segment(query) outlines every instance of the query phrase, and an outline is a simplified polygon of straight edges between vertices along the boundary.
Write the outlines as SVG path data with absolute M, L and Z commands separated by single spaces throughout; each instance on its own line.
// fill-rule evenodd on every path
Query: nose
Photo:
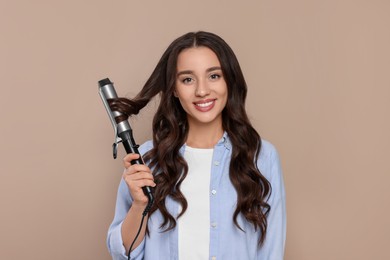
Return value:
M 206 81 L 205 80 L 201 80 L 197 82 L 197 85 L 195 91 L 195 95 L 199 97 L 204 97 L 210 94 L 210 88 Z

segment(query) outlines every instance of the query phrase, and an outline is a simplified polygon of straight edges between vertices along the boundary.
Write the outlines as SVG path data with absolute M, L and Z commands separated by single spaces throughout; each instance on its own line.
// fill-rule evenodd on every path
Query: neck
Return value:
M 194 148 L 214 148 L 218 141 L 222 138 L 224 131 L 221 124 L 219 127 L 214 127 L 198 125 L 190 125 L 188 135 L 186 142 L 187 145 Z

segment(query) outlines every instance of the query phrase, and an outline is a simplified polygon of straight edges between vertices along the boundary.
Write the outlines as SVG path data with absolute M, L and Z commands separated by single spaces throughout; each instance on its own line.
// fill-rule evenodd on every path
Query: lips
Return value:
M 204 100 L 196 102 L 193 103 L 198 111 L 205 112 L 209 111 L 210 110 L 214 107 L 216 99 L 206 99 L 208 100 Z

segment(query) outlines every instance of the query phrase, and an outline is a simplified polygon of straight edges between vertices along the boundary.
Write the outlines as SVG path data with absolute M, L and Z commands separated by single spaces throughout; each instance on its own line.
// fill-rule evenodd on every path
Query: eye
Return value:
M 220 74 L 215 73 L 210 75 L 210 79 L 215 80 L 219 79 L 221 76 Z
M 194 81 L 193 80 L 193 79 L 189 77 L 187 77 L 180 80 L 185 84 L 189 84 Z

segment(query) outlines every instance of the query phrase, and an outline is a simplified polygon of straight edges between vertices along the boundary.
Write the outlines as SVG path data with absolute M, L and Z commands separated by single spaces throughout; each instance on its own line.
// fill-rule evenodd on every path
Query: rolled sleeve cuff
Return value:
M 113 260 L 127 260 L 128 258 L 125 247 L 124 248 L 121 232 L 122 223 L 119 224 L 119 225 L 112 229 L 111 233 L 109 237 L 108 244 L 109 250 L 113 258 Z M 145 238 L 144 238 L 140 245 L 133 249 L 131 253 L 131 258 L 132 260 L 143 259 L 144 252 Z

